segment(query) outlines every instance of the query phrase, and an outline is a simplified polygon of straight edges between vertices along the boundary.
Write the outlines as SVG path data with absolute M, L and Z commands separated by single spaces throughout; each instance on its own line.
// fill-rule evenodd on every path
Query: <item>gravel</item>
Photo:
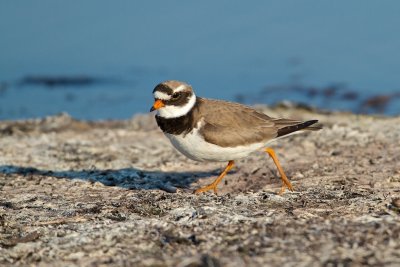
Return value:
M 177 153 L 156 126 L 152 115 L 140 115 L 126 121 L 105 121 L 95 122 L 77 121 L 65 114 L 36 120 L 0 122 L 0 266 L 100 266 L 104 265 L 165 266 L 357 266 L 361 265 L 400 266 L 400 117 L 379 117 L 356 115 L 348 113 L 332 113 L 292 107 L 258 108 L 273 116 L 282 116 L 303 119 L 318 119 L 325 125 L 322 131 L 291 136 L 271 144 L 296 191 L 277 196 L 281 183 L 273 161 L 260 151 L 238 162 L 236 166 L 219 186 L 219 194 L 192 195 L 193 190 L 212 181 L 226 164 L 194 162 Z

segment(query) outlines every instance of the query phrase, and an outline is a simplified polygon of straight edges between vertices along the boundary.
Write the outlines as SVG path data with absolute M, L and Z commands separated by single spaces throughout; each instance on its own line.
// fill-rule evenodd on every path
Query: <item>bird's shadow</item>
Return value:
M 2 165 L 0 168 L 0 174 L 16 174 L 25 176 L 34 175 L 67 179 L 77 179 L 92 182 L 99 182 L 107 186 L 115 186 L 128 189 L 142 189 L 146 190 L 159 189 L 169 192 L 176 192 L 177 188 L 189 189 L 191 184 L 199 179 L 213 176 L 218 174 L 220 170 L 219 169 L 207 171 L 183 172 L 174 172 L 148 171 L 135 168 L 113 169 L 99 170 L 95 169 L 83 170 L 56 171 L 50 170 L 43 170 L 32 167 L 25 167 L 10 165 Z

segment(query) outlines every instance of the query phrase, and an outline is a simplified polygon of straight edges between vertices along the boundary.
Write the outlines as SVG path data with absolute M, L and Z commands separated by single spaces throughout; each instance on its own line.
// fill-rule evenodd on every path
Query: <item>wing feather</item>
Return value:
M 318 121 L 317 120 L 304 122 L 303 121 L 280 118 L 279 119 L 270 117 L 247 106 L 235 103 L 217 100 L 198 98 L 197 109 L 198 114 L 202 118 L 203 124 L 200 130 L 206 141 L 224 147 L 232 147 L 256 143 L 265 143 L 277 137 L 284 132 L 292 132 L 300 130 L 317 130 L 321 129 L 321 125 L 310 126 Z
M 249 107 L 240 104 L 216 100 L 207 99 L 207 101 L 200 99 L 199 106 L 199 111 L 204 123 L 202 127 L 201 132 L 206 141 L 224 147 L 232 147 L 259 142 L 265 142 L 276 137 L 277 135 L 278 128 L 276 128 L 272 118 Z

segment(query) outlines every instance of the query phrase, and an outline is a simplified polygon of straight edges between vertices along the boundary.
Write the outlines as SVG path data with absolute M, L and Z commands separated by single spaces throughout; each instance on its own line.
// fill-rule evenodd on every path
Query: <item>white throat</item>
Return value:
M 196 100 L 196 97 L 194 93 L 193 93 L 189 99 L 189 101 L 183 106 L 177 106 L 171 105 L 165 106 L 157 110 L 157 115 L 163 118 L 175 118 L 180 117 L 185 115 L 192 109 L 195 104 Z

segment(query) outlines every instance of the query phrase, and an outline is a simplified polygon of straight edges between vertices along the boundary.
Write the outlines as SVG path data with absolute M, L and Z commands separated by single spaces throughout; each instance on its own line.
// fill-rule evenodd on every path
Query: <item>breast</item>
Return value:
M 176 135 L 165 133 L 168 138 L 176 149 L 184 155 L 189 158 L 196 161 L 207 161 L 226 162 L 226 161 L 239 159 L 247 156 L 251 153 L 264 147 L 266 145 L 263 143 L 250 144 L 245 146 L 225 147 L 221 147 L 211 143 L 206 142 L 197 129 L 193 129 L 192 131 L 186 134 Z

